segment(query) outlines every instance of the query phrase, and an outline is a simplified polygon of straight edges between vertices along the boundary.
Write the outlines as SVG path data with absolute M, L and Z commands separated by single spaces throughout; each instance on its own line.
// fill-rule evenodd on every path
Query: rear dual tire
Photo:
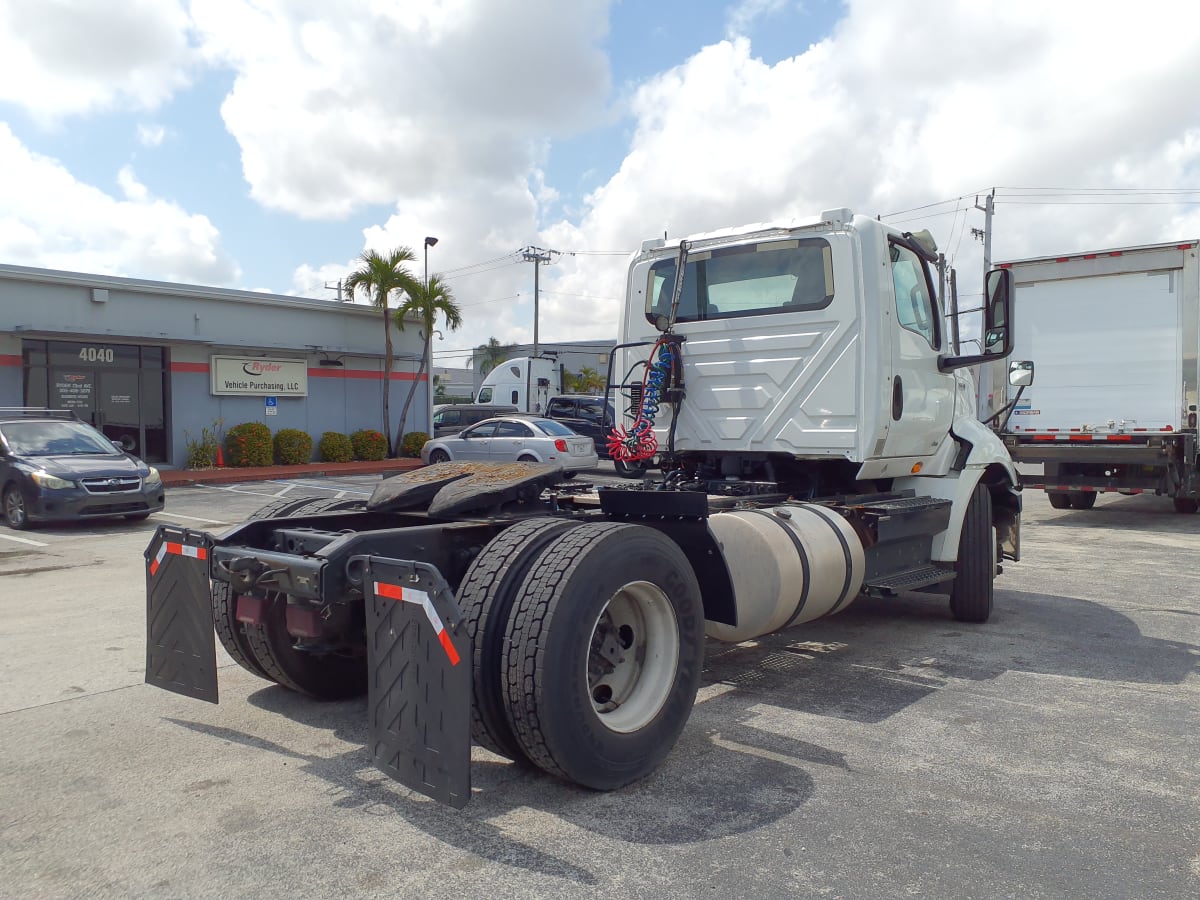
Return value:
M 238 621 L 236 617 L 237 597 L 226 582 L 213 580 L 211 592 L 214 626 L 218 640 L 229 655 L 238 665 L 256 676 L 304 694 L 321 699 L 339 699 L 356 696 L 366 691 L 366 655 L 317 654 L 294 649 L 295 640 L 286 629 L 286 596 L 273 591 L 268 596 L 268 606 L 263 625 L 255 626 Z M 326 498 L 292 498 L 276 501 L 261 508 L 250 516 L 249 520 L 318 514 L 324 512 L 347 511 L 364 508 L 361 501 L 333 500 Z
M 674 542 L 651 528 L 632 524 L 594 523 L 568 530 L 535 559 L 517 594 L 507 625 L 502 689 L 508 724 L 525 757 L 547 772 L 595 790 L 613 790 L 651 773 L 672 748 L 687 721 L 698 689 L 703 660 L 704 620 L 699 586 L 687 558 Z

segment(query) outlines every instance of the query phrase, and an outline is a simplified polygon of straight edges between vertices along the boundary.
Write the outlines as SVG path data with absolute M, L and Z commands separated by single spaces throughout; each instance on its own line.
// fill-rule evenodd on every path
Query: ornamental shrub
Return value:
M 401 448 L 402 455 L 406 457 L 420 457 L 422 447 L 429 439 L 429 435 L 423 432 L 417 431 L 407 433 L 403 436 Z
M 236 467 L 252 467 L 271 466 L 273 457 L 273 449 L 270 429 L 262 422 L 249 422 L 233 426 L 226 434 L 225 445 L 228 466 Z
M 212 424 L 211 428 L 206 426 L 202 428 L 200 438 L 194 441 L 186 429 L 184 435 L 186 444 L 187 462 L 187 469 L 210 469 L 216 465 L 217 452 L 221 442 L 221 428 L 224 420 L 218 418 Z
M 363 429 L 353 433 L 350 437 L 354 456 L 357 460 L 376 461 L 383 460 L 387 454 L 387 442 L 383 434 L 376 430 L 370 429 Z
M 311 462 L 313 457 L 313 441 L 310 435 L 297 429 L 286 428 L 276 433 L 274 440 L 274 455 L 278 462 L 287 465 L 299 465 Z
M 347 435 L 336 432 L 328 431 L 323 433 L 317 447 L 318 460 L 322 462 L 347 462 L 353 460 L 354 452 L 351 440 Z

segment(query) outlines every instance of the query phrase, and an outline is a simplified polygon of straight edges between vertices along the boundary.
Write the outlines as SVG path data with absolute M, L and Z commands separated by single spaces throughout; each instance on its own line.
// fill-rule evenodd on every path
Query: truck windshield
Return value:
M 688 255 L 676 321 L 680 322 L 823 309 L 832 301 L 834 291 L 831 247 L 823 238 L 777 240 L 695 252 Z M 658 316 L 669 316 L 676 269 L 676 258 L 662 259 L 650 268 L 646 317 L 652 324 Z

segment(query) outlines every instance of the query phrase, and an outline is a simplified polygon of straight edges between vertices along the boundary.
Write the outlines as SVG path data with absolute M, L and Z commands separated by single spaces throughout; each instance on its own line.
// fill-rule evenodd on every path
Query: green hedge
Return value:
M 328 431 L 323 433 L 317 447 L 318 459 L 323 462 L 350 462 L 354 457 L 354 449 L 350 437 L 341 433 Z
M 420 457 L 422 448 L 429 439 L 429 435 L 423 432 L 416 431 L 407 433 L 403 436 L 401 450 L 403 456 L 408 457 Z
M 262 422 L 249 422 L 236 425 L 229 429 L 225 436 L 226 462 L 230 467 L 259 467 L 272 465 L 273 447 L 270 429 Z
M 359 460 L 376 461 L 383 460 L 387 454 L 387 440 L 379 431 L 371 429 L 363 429 L 353 433 L 350 438 L 355 458 Z
M 313 439 L 305 432 L 295 429 L 281 429 L 274 437 L 274 454 L 278 462 L 287 465 L 300 465 L 310 463 L 313 457 Z

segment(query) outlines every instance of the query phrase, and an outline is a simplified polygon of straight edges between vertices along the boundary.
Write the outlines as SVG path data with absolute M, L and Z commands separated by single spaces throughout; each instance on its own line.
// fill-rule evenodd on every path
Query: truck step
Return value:
M 954 579 L 956 572 L 934 565 L 925 565 L 917 568 L 874 578 L 864 584 L 862 589 L 864 593 L 875 596 L 893 596 L 901 591 L 909 591 Z
M 857 508 L 869 513 L 873 512 L 884 515 L 915 513 L 927 510 L 947 508 L 951 507 L 951 501 L 943 498 L 927 497 L 909 497 L 905 498 L 893 498 L 856 504 Z

